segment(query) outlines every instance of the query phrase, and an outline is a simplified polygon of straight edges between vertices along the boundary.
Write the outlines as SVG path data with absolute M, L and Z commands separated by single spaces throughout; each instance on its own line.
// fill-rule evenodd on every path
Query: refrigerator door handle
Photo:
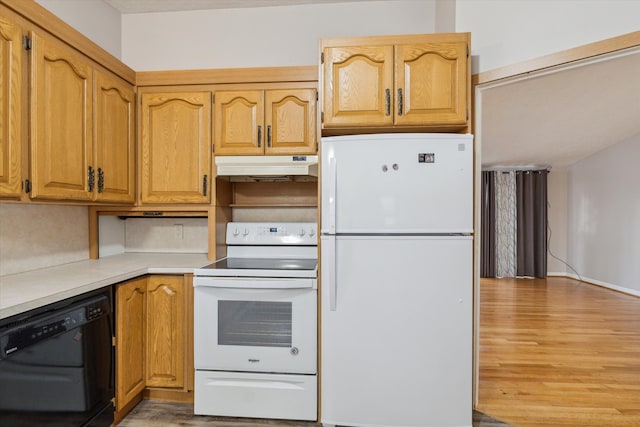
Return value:
M 326 267 L 326 284 L 329 290 L 329 311 L 336 311 L 337 290 L 336 269 L 336 236 L 330 236 L 324 243 L 326 246 L 326 259 L 321 260 Z
M 328 222 L 329 220 L 328 229 L 329 233 L 336 233 L 336 213 L 337 205 L 336 207 L 337 173 L 337 161 L 335 157 L 332 156 L 328 158 L 329 171 L 328 175 L 328 189 L 329 193 L 328 202 Z

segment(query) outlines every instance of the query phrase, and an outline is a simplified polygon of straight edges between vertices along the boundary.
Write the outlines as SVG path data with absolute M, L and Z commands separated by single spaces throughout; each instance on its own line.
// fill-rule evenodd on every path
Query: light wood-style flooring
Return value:
M 247 427 L 317 427 L 320 425 L 313 422 L 272 420 L 203 416 L 193 414 L 193 405 L 188 403 L 179 403 L 152 401 L 144 400 L 136 406 L 124 420 L 119 423 L 117 427 Z M 509 426 L 474 410 L 473 417 L 473 427 L 509 427 Z
M 640 298 L 566 278 L 545 279 L 482 279 L 480 286 L 480 370 L 478 410 L 513 425 L 522 427 L 533 426 L 595 426 L 599 427 L 640 426 Z

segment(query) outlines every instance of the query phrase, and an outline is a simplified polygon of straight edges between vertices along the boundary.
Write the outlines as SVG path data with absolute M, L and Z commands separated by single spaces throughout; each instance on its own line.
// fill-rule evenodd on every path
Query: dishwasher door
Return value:
M 95 425 L 109 425 L 113 420 L 113 408 L 111 401 L 114 395 L 111 304 L 111 293 L 107 291 L 84 299 L 71 301 L 68 305 L 59 304 L 51 310 L 32 316 L 21 316 L 19 321 L 6 323 L 0 330 L 0 419 L 14 426 L 59 423 L 70 426 Z M 111 420 L 99 421 L 106 417 Z

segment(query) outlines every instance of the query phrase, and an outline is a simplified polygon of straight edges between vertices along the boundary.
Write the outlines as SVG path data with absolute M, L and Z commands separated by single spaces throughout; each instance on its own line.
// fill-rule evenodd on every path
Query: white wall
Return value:
M 640 133 L 575 164 L 569 168 L 568 249 L 569 262 L 584 279 L 617 289 L 622 289 L 640 296 L 640 185 L 640 169 L 637 164 L 640 159 Z
M 318 61 L 318 39 L 328 37 L 424 33 L 435 32 L 435 0 L 397 0 L 393 1 L 354 2 L 343 4 L 324 4 L 293 6 L 154 13 L 122 15 L 122 60 L 135 71 L 184 69 L 316 65 Z
M 120 13 L 102 0 L 35 0 L 41 5 L 70 25 L 117 58 L 121 60 L 121 20 Z
M 456 0 L 456 32 L 472 32 L 473 73 L 489 70 L 620 35 L 640 30 L 640 1 L 635 0 L 462 0 Z

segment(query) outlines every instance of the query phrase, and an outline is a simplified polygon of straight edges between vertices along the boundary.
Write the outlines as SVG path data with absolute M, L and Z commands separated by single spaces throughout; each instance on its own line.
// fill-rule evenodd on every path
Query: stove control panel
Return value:
M 227 230 L 226 243 L 235 245 L 317 245 L 317 224 L 309 222 L 265 223 L 231 222 L 227 224 Z

